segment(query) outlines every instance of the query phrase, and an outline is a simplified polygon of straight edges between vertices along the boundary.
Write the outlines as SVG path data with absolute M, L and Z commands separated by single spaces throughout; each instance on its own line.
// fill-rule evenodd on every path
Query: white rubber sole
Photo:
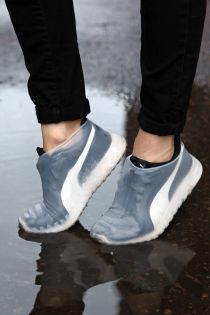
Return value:
M 189 172 L 178 188 L 175 193 L 164 212 L 164 213 L 161 217 L 161 219 L 152 232 L 140 237 L 128 240 L 128 241 L 117 242 L 109 240 L 106 236 L 97 234 L 93 237 L 101 243 L 109 245 L 122 245 L 140 243 L 153 240 L 159 237 L 165 230 L 169 225 L 176 213 L 183 203 L 191 193 L 193 189 L 196 185 L 201 177 L 203 170 L 203 168 L 201 164 L 195 157 L 191 156 L 193 161 L 191 168 Z
M 123 155 L 125 151 L 126 147 L 126 142 L 124 138 L 119 136 L 115 134 L 111 134 L 112 141 L 110 146 L 108 150 L 102 159 L 95 168 L 90 175 L 85 183 L 80 188 L 77 184 L 78 190 L 74 195 L 75 197 L 71 205 L 71 209 L 67 209 L 70 214 L 64 223 L 65 224 L 58 224 L 55 226 L 48 229 L 44 229 L 38 230 L 29 228 L 25 222 L 24 222 L 20 216 L 19 221 L 22 228 L 27 232 L 39 234 L 48 233 L 56 233 L 64 231 L 68 229 L 75 224 L 78 219 L 82 213 L 92 195 L 106 179 L 111 173 L 119 162 Z M 69 191 L 72 189 L 69 187 Z

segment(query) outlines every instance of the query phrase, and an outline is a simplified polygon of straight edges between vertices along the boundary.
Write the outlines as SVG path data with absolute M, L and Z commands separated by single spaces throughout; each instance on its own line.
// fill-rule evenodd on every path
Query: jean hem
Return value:
M 176 123 L 169 122 L 165 123 L 160 123 L 149 118 L 144 115 L 145 114 L 140 113 L 138 117 L 138 121 L 141 129 L 142 129 L 147 132 L 155 135 L 164 136 L 173 135 L 177 135 L 181 134 L 185 126 L 186 120 L 187 119 L 184 119 Z
M 84 104 L 78 103 L 80 104 L 71 104 L 71 106 L 61 107 L 47 107 L 45 108 L 37 106 L 35 107 L 38 123 L 43 124 L 58 123 L 63 121 L 74 120 L 82 118 L 87 116 L 90 112 L 90 107 L 88 99 L 87 99 L 82 103 Z

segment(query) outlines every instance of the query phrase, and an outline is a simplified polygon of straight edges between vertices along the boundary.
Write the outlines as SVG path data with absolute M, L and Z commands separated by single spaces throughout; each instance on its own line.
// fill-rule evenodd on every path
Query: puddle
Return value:
M 162 308 L 162 298 L 164 294 L 164 290 L 175 283 L 184 269 L 190 262 L 193 258 L 195 254 L 192 250 L 174 245 L 164 241 L 156 241 L 145 244 L 131 246 L 111 247 L 102 246 L 90 239 L 88 233 L 80 226 L 78 225 L 70 231 L 51 236 L 34 236 L 21 232 L 20 236 L 28 241 L 41 243 L 41 250 L 37 264 L 37 274 L 35 283 L 40 286 L 40 290 L 35 301 L 31 314 L 70 314 L 71 309 L 73 314 L 92 315 L 103 315 L 107 314 L 111 315 L 126 314 L 148 314 L 147 310 L 159 312 Z M 153 297 L 153 304 L 151 304 L 150 297 Z M 142 310 L 142 303 L 146 307 Z
M 18 315 L 28 314 L 35 298 L 38 288 L 33 285 L 33 275 L 36 268 L 35 263 L 37 259 L 39 251 L 39 246 L 24 242 L 17 236 L 18 227 L 17 224 L 17 219 L 20 214 L 31 205 L 41 198 L 41 190 L 39 177 L 36 170 L 35 165 L 37 158 L 36 147 L 40 146 L 41 140 L 40 128 L 36 121 L 34 107 L 29 98 L 26 90 L 22 87 L 5 87 L 0 90 L 0 104 L 1 108 L 0 125 L 0 171 L 2 180 L 0 186 L 1 190 L 0 201 L 1 219 L 0 224 L 1 268 L 0 277 L 1 285 L 0 304 L 3 315 L 19 314 Z M 107 129 L 120 134 L 124 133 L 125 112 L 122 101 L 116 97 L 111 98 L 93 90 L 86 91 L 92 103 L 92 113 L 88 117 Z M 119 166 L 104 186 L 99 189 L 81 218 L 81 222 L 88 230 L 100 215 L 105 210 L 113 197 L 113 190 L 116 184 L 119 171 Z M 112 126 L 110 117 L 115 120 L 115 124 Z M 91 216 L 87 214 L 91 211 Z
M 27 95 L 27 91 L 21 87 L 6 87 L 0 91 L 1 114 L 0 119 L 0 162 L 1 184 L 0 207 L 1 212 L 0 231 L 0 247 L 1 251 L 0 272 L 0 302 L 2 315 L 65 315 L 69 314 L 88 315 L 110 315 L 173 314 L 177 315 L 208 314 L 209 276 L 209 223 L 206 211 L 209 207 L 209 173 L 205 173 L 203 180 L 194 193 L 184 205 L 170 227 L 160 240 L 134 246 L 109 247 L 101 245 L 90 239 L 88 231 L 97 219 L 108 207 L 112 201 L 121 165 L 119 165 L 101 188 L 94 194 L 77 225 L 69 231 L 51 236 L 36 236 L 21 232 L 18 237 L 17 217 L 41 198 L 41 190 L 39 178 L 35 166 L 37 158 L 35 148 L 40 145 L 41 134 L 36 119 L 33 105 Z M 137 129 L 136 118 L 137 111 L 135 101 L 132 108 L 117 96 L 110 97 L 96 90 L 88 90 L 88 96 L 92 105 L 92 113 L 89 117 L 105 128 L 125 136 L 130 143 Z M 208 123 L 210 116 L 209 98 L 205 91 L 195 86 L 188 119 L 188 126 L 183 136 L 192 151 L 203 161 L 204 167 L 208 166 L 210 153 L 207 144 Z M 199 120 L 203 129 L 199 129 Z M 198 102 L 201 107 L 194 107 Z M 206 143 L 205 150 L 201 143 Z M 195 130 L 200 130 L 199 136 Z

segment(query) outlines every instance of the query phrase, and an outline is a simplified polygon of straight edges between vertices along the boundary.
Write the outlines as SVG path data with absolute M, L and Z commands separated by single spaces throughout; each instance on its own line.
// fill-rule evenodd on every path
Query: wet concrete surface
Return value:
M 112 201 L 121 166 L 119 165 L 105 183 L 92 197 L 78 224 L 69 231 L 51 236 L 35 236 L 18 231 L 17 218 L 25 210 L 41 198 L 41 190 L 39 178 L 35 166 L 37 158 L 35 148 L 41 144 L 41 135 L 36 119 L 33 106 L 28 97 L 25 82 L 27 78 L 21 52 L 2 1 L 0 0 L 0 102 L 1 109 L 0 122 L 0 208 L 1 212 L 0 229 L 0 315 L 7 315 L 68 315 L 141 315 L 145 314 L 178 315 L 210 315 L 209 295 L 210 291 L 209 214 L 210 210 L 210 177 L 209 172 L 210 150 L 209 136 L 210 128 L 210 5 L 208 9 L 201 53 L 191 100 L 187 125 L 182 138 L 189 150 L 202 161 L 204 168 L 204 175 L 193 193 L 183 205 L 169 228 L 159 239 L 148 243 L 129 246 L 107 246 L 101 245 L 90 239 L 88 231 L 97 218 L 105 211 Z M 140 84 L 139 57 L 140 20 L 139 15 L 139 0 L 132 0 L 132 4 L 124 0 L 111 1 L 107 0 L 78 0 L 76 6 L 80 46 L 87 86 L 87 93 L 92 105 L 91 118 L 103 127 L 125 136 L 130 145 L 137 129 L 136 115 L 139 108 L 139 88 Z M 131 144 L 126 153 L 130 154 Z

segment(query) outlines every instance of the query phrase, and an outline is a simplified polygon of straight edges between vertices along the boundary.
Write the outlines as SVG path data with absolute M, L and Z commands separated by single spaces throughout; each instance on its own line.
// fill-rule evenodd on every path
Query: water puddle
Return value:
M 41 190 L 39 178 L 35 166 L 37 155 L 35 151 L 36 146 L 40 146 L 41 137 L 39 124 L 37 124 L 33 105 L 27 95 L 27 91 L 19 87 L 6 87 L 0 91 L 0 104 L 1 108 L 0 123 L 0 165 L 1 181 L 0 208 L 1 212 L 0 229 L 0 248 L 1 252 L 0 271 L 0 302 L 2 315 L 70 315 L 128 315 L 157 314 L 171 315 L 205 314 L 200 311 L 206 309 L 208 298 L 208 246 L 209 242 L 208 233 L 201 232 L 208 229 L 205 212 L 200 213 L 200 221 L 196 214 L 198 209 L 206 209 L 207 205 L 201 189 L 187 202 L 167 233 L 159 240 L 148 243 L 129 246 L 110 247 L 101 245 L 90 239 L 88 231 L 98 218 L 109 206 L 113 198 L 121 166 L 119 165 L 101 188 L 94 194 L 77 225 L 70 230 L 53 236 L 31 235 L 22 232 L 18 235 L 17 217 L 25 210 L 41 198 Z M 136 119 L 137 108 L 133 107 L 117 96 L 111 97 L 95 90 L 88 90 L 88 96 L 92 105 L 92 113 L 89 117 L 106 129 L 124 135 L 130 143 L 135 134 L 137 126 Z M 200 116 L 206 113 L 206 100 L 202 98 L 203 92 L 198 90 L 194 96 L 196 102 L 200 101 Z M 203 138 L 207 128 L 207 122 L 203 120 Z M 195 136 L 194 145 L 199 147 L 200 143 Z M 190 128 L 194 128 L 190 122 L 192 118 L 190 113 L 189 120 Z M 204 185 L 209 182 L 206 177 Z

